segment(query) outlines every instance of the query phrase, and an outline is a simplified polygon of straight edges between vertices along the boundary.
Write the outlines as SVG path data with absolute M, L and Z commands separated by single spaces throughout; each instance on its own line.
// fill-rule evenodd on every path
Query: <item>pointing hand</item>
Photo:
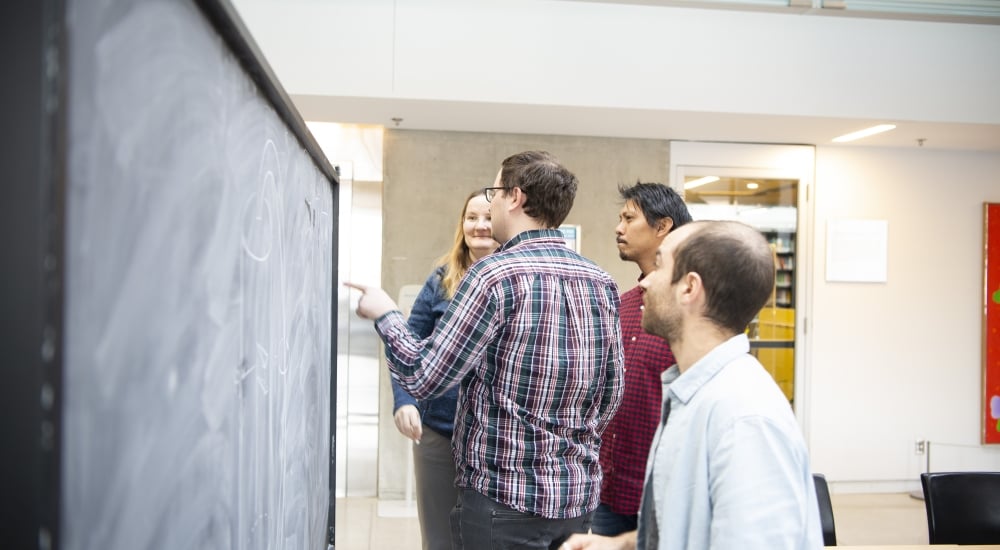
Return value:
M 345 286 L 361 291 L 362 295 L 359 300 L 356 312 L 360 317 L 371 320 L 377 319 L 389 311 L 398 310 L 398 306 L 388 295 L 385 291 L 377 287 L 371 287 L 349 282 L 344 282 Z

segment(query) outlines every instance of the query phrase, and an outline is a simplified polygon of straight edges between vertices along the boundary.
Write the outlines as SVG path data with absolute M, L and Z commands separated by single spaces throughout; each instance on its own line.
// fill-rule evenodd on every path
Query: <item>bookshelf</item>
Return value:
M 771 245 L 775 255 L 776 269 L 775 292 L 775 306 L 783 308 L 793 308 L 795 297 L 795 232 L 783 231 L 763 231 L 765 236 Z

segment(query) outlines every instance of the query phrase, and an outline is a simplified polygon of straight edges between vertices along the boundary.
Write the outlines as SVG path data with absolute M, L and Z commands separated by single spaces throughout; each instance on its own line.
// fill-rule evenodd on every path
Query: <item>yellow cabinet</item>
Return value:
M 793 398 L 794 388 L 794 359 L 795 321 L 794 308 L 770 307 L 763 308 L 749 330 L 751 352 L 771 374 L 790 402 Z

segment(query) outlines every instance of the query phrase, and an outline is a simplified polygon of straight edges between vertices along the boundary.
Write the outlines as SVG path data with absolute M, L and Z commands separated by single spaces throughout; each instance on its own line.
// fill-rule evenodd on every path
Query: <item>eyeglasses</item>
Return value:
M 505 187 L 484 187 L 483 192 L 485 197 L 488 202 L 491 202 L 495 195 L 497 190 L 505 190 Z

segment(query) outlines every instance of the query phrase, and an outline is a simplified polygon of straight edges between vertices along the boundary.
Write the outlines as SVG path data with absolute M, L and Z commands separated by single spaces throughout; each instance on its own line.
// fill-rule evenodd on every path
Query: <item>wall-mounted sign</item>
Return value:
M 887 251 L 888 221 L 882 220 L 841 219 L 828 221 L 826 251 L 826 281 L 831 282 L 879 282 L 883 283 L 887 281 Z
M 564 224 L 559 227 L 559 229 L 563 234 L 567 247 L 580 254 L 581 247 L 580 242 L 581 225 L 576 225 Z

